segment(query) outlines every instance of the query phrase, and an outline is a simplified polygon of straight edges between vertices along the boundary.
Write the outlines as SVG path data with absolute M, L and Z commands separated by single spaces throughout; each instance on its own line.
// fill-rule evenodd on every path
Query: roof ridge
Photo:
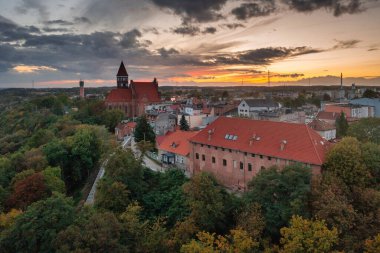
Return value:
M 308 134 L 310 140 L 314 150 L 317 155 L 318 159 L 321 163 L 321 164 L 323 163 L 318 151 L 315 146 L 315 144 L 314 144 L 311 136 L 309 127 L 305 124 L 306 130 Z

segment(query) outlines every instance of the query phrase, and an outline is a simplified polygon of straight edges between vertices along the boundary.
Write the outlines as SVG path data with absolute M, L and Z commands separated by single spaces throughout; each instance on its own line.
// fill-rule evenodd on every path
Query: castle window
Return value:
M 195 155 L 197 160 L 198 158 L 199 160 L 199 153 L 197 153 Z
M 212 163 L 215 163 L 216 161 L 215 157 L 212 157 Z
M 244 163 L 242 162 L 240 162 L 240 169 L 243 170 L 244 168 Z
M 252 171 L 252 164 L 250 163 L 248 163 L 248 171 Z
M 223 166 L 226 166 L 227 164 L 227 163 L 226 159 L 223 159 Z
M 205 155 L 203 153 L 202 157 L 202 161 L 205 161 Z

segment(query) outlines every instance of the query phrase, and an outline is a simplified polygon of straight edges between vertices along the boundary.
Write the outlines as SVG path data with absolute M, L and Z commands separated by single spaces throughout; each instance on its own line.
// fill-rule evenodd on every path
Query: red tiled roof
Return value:
M 179 130 L 163 136 L 163 139 L 160 140 L 160 145 L 159 143 L 158 149 L 184 156 L 188 155 L 190 151 L 190 148 L 189 139 L 197 134 L 199 132 L 191 131 L 183 131 Z
M 119 68 L 117 75 L 118 76 L 128 76 L 128 74 L 124 65 L 123 61 L 122 61 Z
M 132 98 L 132 94 L 130 89 L 126 88 L 118 88 L 111 90 L 109 94 L 107 95 L 106 102 L 130 102 Z
M 276 157 L 288 160 L 295 161 L 317 165 L 323 165 L 325 154 L 330 144 L 324 140 L 319 134 L 304 124 L 300 124 L 255 120 L 236 118 L 220 117 L 192 138 L 189 140 L 192 142 L 226 148 L 240 151 L 268 156 Z M 229 140 L 225 139 L 227 134 L 237 136 L 237 140 Z M 286 141 L 285 147 L 281 151 L 281 142 Z M 209 131 L 213 132 L 209 141 Z M 252 138 L 253 140 L 252 144 L 249 143 Z
M 132 89 L 134 89 L 136 93 L 136 98 L 137 100 L 141 100 L 145 98 L 149 101 L 152 102 L 158 102 L 160 101 L 160 97 L 156 84 L 152 82 L 131 82 Z

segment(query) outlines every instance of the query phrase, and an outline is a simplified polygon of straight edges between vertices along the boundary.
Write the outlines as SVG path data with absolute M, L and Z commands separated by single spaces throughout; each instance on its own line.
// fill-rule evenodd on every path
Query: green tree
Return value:
M 359 141 L 364 142 L 373 142 L 377 144 L 380 144 L 380 119 L 378 118 L 366 118 L 362 119 L 358 120 L 360 121 L 354 123 L 349 126 L 348 130 L 347 135 L 354 137 L 356 137 Z
M 311 189 L 311 169 L 308 167 L 300 165 L 292 165 L 284 168 L 283 170 L 279 170 L 275 167 L 260 171 L 257 176 L 253 178 L 249 185 L 249 190 L 245 196 L 247 202 L 252 203 L 256 202 L 261 205 L 266 221 L 266 231 L 276 239 L 279 235 L 279 229 L 282 227 L 287 225 L 292 215 L 309 216 L 308 199 Z
M 363 97 L 366 98 L 375 98 L 379 97 L 379 93 L 378 93 L 375 91 L 371 89 L 366 89 L 364 93 L 363 92 Z
M 342 111 L 340 115 L 338 118 L 337 118 L 335 123 L 336 125 L 336 133 L 337 137 L 341 138 L 342 137 L 346 136 L 349 126 L 345 115 Z
M 377 186 L 380 182 L 380 145 L 373 143 L 369 142 L 361 145 L 361 153 L 363 161 L 365 165 L 368 169 L 371 174 L 372 178 L 371 176 L 372 185 Z
M 154 145 L 155 145 L 155 136 L 154 132 L 152 128 L 148 122 L 145 116 L 142 116 L 137 119 L 137 124 L 134 133 L 134 138 L 137 143 L 144 140 L 144 141 L 148 141 Z
M 130 191 L 130 195 L 132 199 L 141 200 L 142 196 L 145 186 L 143 168 L 140 161 L 135 158 L 133 153 L 129 150 L 117 149 L 114 154 L 110 157 L 106 166 L 105 178 L 108 178 L 112 181 L 116 181 L 121 182 L 126 185 L 127 189 Z
M 239 213 L 236 218 L 236 222 L 237 226 L 241 228 L 247 232 L 251 238 L 253 238 L 257 240 L 260 239 L 265 228 L 265 219 L 262 213 L 261 206 L 257 203 L 250 203 L 244 207 Z
M 53 247 L 53 241 L 59 232 L 64 229 L 72 223 L 75 216 L 75 212 L 72 200 L 59 195 L 54 196 L 49 198 L 32 204 L 25 212 L 17 217 L 14 224 L 8 229 L 4 231 L 0 240 L 0 247 L 4 253 L 10 252 L 31 253 L 43 253 L 54 252 Z
M 119 110 L 108 110 L 104 111 L 101 118 L 102 120 L 102 122 L 110 132 L 114 132 L 117 125 L 119 123 L 120 123 L 122 119 L 123 121 L 124 115 L 123 111 Z
M 182 114 L 182 116 L 180 120 L 180 130 L 185 131 L 189 131 L 189 127 L 190 128 L 187 121 L 184 114 L 183 116 Z
M 101 209 L 107 210 L 111 211 L 115 213 L 120 213 L 124 212 L 127 206 L 129 205 L 130 201 L 129 195 L 130 193 L 127 188 L 123 183 L 119 182 L 115 182 L 111 183 L 110 180 L 104 179 L 99 182 L 99 183 L 95 201 L 95 206 Z
M 361 154 L 360 143 L 356 138 L 350 137 L 345 137 L 342 141 L 335 145 L 327 152 L 325 164 L 326 166 L 326 171 L 333 174 L 337 177 L 341 179 L 348 186 L 361 186 L 365 185 L 369 177 L 369 173 L 363 161 Z
M 66 192 L 65 188 L 65 184 L 63 180 L 61 178 L 61 169 L 58 167 L 48 167 L 42 171 L 43 177 L 44 175 L 44 180 L 45 184 L 50 191 L 53 192 L 58 192 L 63 194 Z
M 95 213 L 88 219 L 78 221 L 77 224 L 69 226 L 58 234 L 55 240 L 54 245 L 57 251 L 62 253 L 77 252 L 90 252 L 94 253 L 113 252 L 117 253 L 128 252 L 128 250 L 126 246 L 122 244 L 123 231 L 122 226 L 113 213 L 106 212 L 104 213 Z
M 336 228 L 329 229 L 324 221 L 317 221 L 319 220 L 311 221 L 303 218 L 299 216 L 293 216 L 290 222 L 290 227 L 285 227 L 281 229 L 281 236 L 282 234 L 281 243 L 283 246 L 283 250 L 280 252 L 289 253 L 326 253 L 331 252 L 334 246 L 338 241 L 338 232 Z
M 190 216 L 196 223 L 196 226 L 203 230 L 207 230 L 208 231 L 216 229 L 218 223 L 224 220 L 225 215 L 224 211 L 224 207 L 226 194 L 223 188 L 219 185 L 214 177 L 208 173 L 203 172 L 194 175 L 188 183 L 184 184 L 183 188 L 185 193 L 186 199 L 191 211 Z

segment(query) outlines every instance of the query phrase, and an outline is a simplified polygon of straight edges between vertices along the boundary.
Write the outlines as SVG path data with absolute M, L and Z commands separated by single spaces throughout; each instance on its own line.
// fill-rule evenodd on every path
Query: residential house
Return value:
M 333 123 L 328 123 L 325 121 L 319 119 L 315 119 L 310 123 L 308 125 L 309 127 L 319 133 L 321 136 L 322 137 L 327 140 L 331 140 L 336 139 L 336 131 L 335 122 Z
M 365 106 L 369 106 L 374 108 L 374 117 L 380 118 L 380 98 L 372 98 L 374 99 L 368 98 L 361 98 L 357 99 L 354 99 L 350 100 L 350 104 L 357 105 Z
M 358 119 L 363 118 L 374 117 L 375 111 L 374 107 L 372 106 L 367 106 L 355 104 L 341 103 L 337 103 L 333 104 L 325 104 L 324 107 L 324 111 L 329 112 L 341 113 L 341 112 L 345 113 L 346 117 L 349 118 L 353 118 Z
M 154 131 L 156 135 L 164 135 L 169 131 L 174 131 L 177 125 L 177 116 L 170 113 L 162 113 L 158 114 L 153 124 L 154 126 Z
M 178 130 L 174 132 L 169 132 L 165 135 L 159 138 L 157 142 L 158 154 L 164 164 L 174 165 L 184 170 L 188 170 L 189 164 L 189 158 L 190 148 L 189 139 L 198 133 L 194 131 L 184 131 Z
M 137 124 L 135 123 L 137 122 L 122 122 L 118 124 L 115 129 L 115 134 L 117 138 L 117 140 L 122 141 L 126 136 L 130 136 L 133 135 L 135 129 Z

